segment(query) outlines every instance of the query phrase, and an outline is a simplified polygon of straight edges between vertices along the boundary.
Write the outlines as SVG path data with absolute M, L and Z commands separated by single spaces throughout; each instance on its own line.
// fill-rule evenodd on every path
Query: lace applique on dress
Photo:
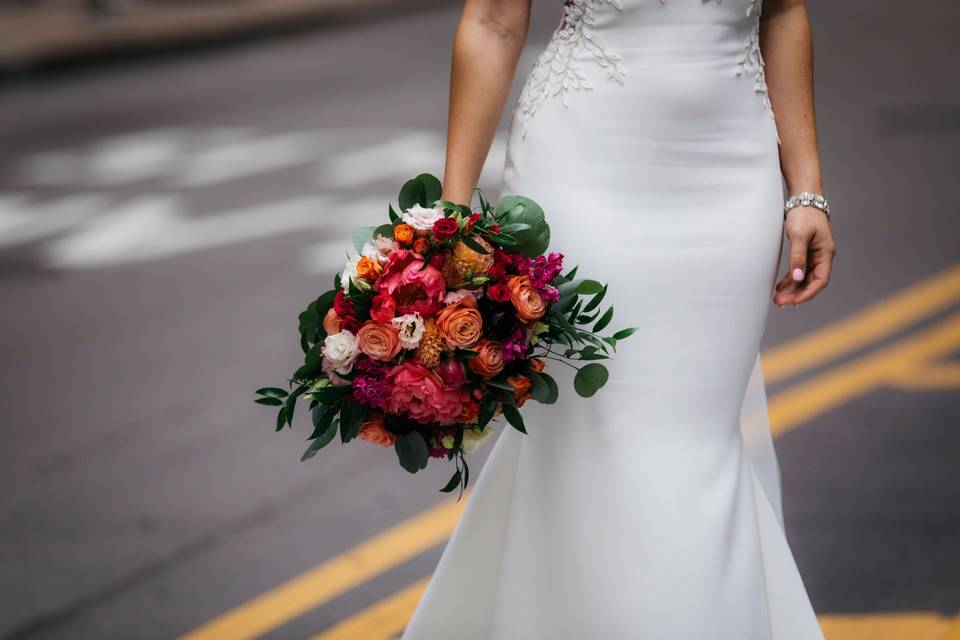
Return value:
M 525 137 L 530 120 L 548 97 L 559 97 L 566 108 L 568 103 L 567 92 L 571 90 L 589 90 L 594 88 L 578 64 L 585 53 L 595 63 L 606 71 L 609 78 L 623 85 L 625 74 L 619 56 L 609 51 L 603 41 L 592 32 L 596 8 L 605 4 L 622 11 L 622 0 L 566 0 L 561 21 L 547 46 L 534 65 L 521 92 L 518 103 L 523 128 L 521 136 Z
M 736 71 L 738 77 L 752 71 L 755 77 L 755 91 L 761 95 L 764 106 L 775 123 L 775 117 L 769 97 L 764 68 L 765 64 L 761 53 L 759 24 L 763 0 L 751 0 L 747 10 L 747 17 L 753 20 L 751 31 L 744 44 L 743 51 L 738 59 Z M 780 142 L 778 134 L 778 143 Z

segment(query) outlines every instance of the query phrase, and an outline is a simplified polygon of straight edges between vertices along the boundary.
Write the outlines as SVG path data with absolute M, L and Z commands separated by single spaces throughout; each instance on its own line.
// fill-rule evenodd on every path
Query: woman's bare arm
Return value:
M 817 139 L 813 91 L 813 58 L 811 30 L 804 0 L 766 0 L 761 21 L 761 47 L 766 66 L 766 77 L 770 98 L 777 120 L 780 139 L 780 162 L 790 196 L 803 191 L 822 193 L 822 178 Z M 797 305 L 810 300 L 828 284 L 834 255 L 836 251 L 828 220 L 822 212 L 812 207 L 798 207 L 789 212 L 785 226 L 791 249 L 789 270 L 777 286 L 774 300 L 780 307 L 788 304 Z
M 452 59 L 448 127 L 443 198 L 457 203 L 469 204 L 498 125 L 527 35 L 531 0 L 466 0 L 456 33 Z

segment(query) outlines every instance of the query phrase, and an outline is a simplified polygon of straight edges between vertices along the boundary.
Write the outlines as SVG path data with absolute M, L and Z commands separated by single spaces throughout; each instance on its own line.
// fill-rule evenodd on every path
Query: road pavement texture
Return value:
M 460 506 L 435 491 L 449 476 L 443 464 L 410 477 L 380 448 L 352 444 L 299 464 L 307 429 L 275 435 L 270 412 L 252 403 L 252 390 L 282 378 L 300 355 L 293 317 L 341 264 L 351 228 L 380 221 L 400 182 L 417 171 L 441 172 L 450 48 L 458 9 L 454 5 L 272 40 L 23 78 L 0 86 L 0 399 L 4 442 L 0 457 L 0 638 L 170 638 L 200 629 L 193 637 L 290 637 L 387 637 L 398 630 L 437 559 Z M 839 250 L 832 286 L 812 305 L 772 311 L 763 346 L 783 481 L 787 535 L 829 638 L 944 638 L 960 632 L 960 315 L 960 226 L 953 195 L 960 129 L 960 88 L 943 75 L 960 61 L 954 31 L 960 7 L 942 0 L 917 9 L 891 0 L 813 4 L 821 143 Z M 559 6 L 539 4 L 513 95 L 559 17 Z M 504 149 L 501 133 L 481 183 L 494 195 Z

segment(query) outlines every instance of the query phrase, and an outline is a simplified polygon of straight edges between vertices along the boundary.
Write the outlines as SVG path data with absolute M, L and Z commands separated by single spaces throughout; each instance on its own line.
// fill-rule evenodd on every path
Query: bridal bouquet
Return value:
M 399 213 L 389 206 L 389 223 L 353 231 L 357 252 L 334 279 L 334 287 L 311 302 L 299 316 L 299 334 L 305 362 L 289 378 L 289 389 L 272 387 L 258 389 L 256 403 L 278 407 L 276 430 L 291 426 L 298 400 L 308 403 L 314 429 L 302 459 L 310 459 L 338 435 L 344 444 L 356 438 L 395 450 L 401 466 L 412 474 L 426 467 L 431 457 L 455 460 L 456 470 L 442 492 L 466 488 L 470 472 L 465 458 L 492 435 L 491 421 L 502 415 L 511 426 L 526 434 L 520 409 L 529 398 L 549 405 L 558 399 L 558 384 L 547 372 L 547 360 L 575 368 L 574 388 L 580 396 L 591 397 L 608 379 L 608 370 L 597 361 L 605 359 L 634 328 L 600 336 L 613 317 L 613 307 L 599 310 L 608 287 L 594 280 L 575 279 L 577 267 L 562 275 L 563 254 L 547 253 L 550 231 L 541 208 L 527 197 L 506 196 L 494 207 L 479 193 L 479 211 L 441 199 L 441 183 L 425 173 L 405 183 L 399 193 Z

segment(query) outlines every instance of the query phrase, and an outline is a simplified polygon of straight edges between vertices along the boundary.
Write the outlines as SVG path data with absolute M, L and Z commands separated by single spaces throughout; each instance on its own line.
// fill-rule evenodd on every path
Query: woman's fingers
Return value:
M 787 272 L 776 286 L 774 301 L 778 306 L 796 305 L 809 301 L 828 285 L 835 249 L 828 221 L 820 211 L 806 207 L 793 209 L 788 217 L 786 231 L 790 246 L 790 257 Z
M 812 253 L 812 264 L 809 281 L 798 294 L 795 298 L 794 304 L 799 304 L 804 303 L 812 299 L 818 294 L 828 285 L 832 269 L 832 264 L 834 251 L 826 247 L 816 246 Z

